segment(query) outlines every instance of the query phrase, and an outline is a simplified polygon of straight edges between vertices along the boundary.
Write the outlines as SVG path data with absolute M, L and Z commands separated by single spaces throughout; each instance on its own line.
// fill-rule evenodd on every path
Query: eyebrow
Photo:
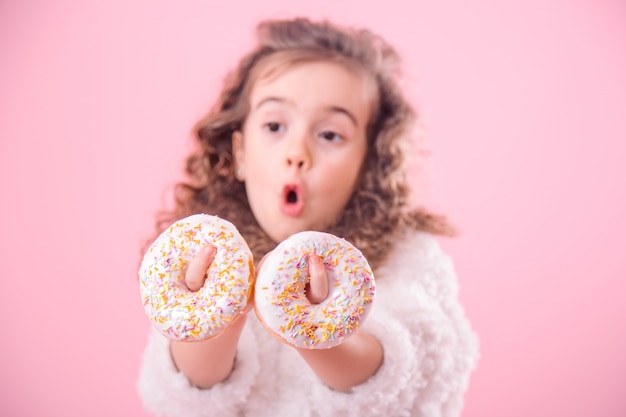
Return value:
M 291 100 L 280 97 L 269 96 L 261 100 L 254 106 L 254 110 L 257 110 L 261 107 L 268 103 L 274 102 L 286 104 L 292 107 L 295 107 L 295 103 Z M 359 126 L 356 117 L 348 110 L 342 107 L 338 106 L 330 106 L 325 109 L 331 112 L 343 114 L 350 119 L 355 126 Z

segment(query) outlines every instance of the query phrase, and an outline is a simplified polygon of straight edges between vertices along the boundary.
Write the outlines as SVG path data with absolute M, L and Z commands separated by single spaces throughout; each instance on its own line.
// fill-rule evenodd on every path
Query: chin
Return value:
M 277 231 L 271 232 L 267 232 L 270 238 L 277 244 L 285 240 L 294 234 L 300 232 L 308 230 L 314 230 L 304 227 L 300 228 L 295 228 L 285 229 Z
M 275 230 L 269 231 L 266 229 L 264 229 L 266 233 L 272 240 L 274 242 L 277 244 L 281 242 L 291 236 L 292 234 L 297 233 L 297 231 L 287 230 Z
M 272 240 L 277 244 L 285 240 L 291 236 L 297 233 L 305 231 L 318 231 L 325 232 L 329 231 L 328 226 L 317 224 L 306 224 L 302 222 L 295 222 L 289 225 L 289 221 L 282 221 L 283 224 L 287 223 L 288 225 L 287 227 L 279 228 L 280 229 L 274 228 L 270 231 L 268 228 L 264 228 L 265 231 Z

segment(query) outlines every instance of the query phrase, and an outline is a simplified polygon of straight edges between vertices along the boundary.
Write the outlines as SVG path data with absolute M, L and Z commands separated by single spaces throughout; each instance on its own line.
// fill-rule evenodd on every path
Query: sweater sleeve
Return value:
M 201 389 L 191 385 L 186 376 L 175 368 L 170 352 L 170 341 L 155 330 L 150 333 L 148 342 L 142 358 L 138 382 L 138 392 L 145 409 L 157 416 L 177 417 L 182 416 L 188 417 L 221 416 L 236 416 L 241 415 L 242 410 L 258 375 L 260 367 L 258 355 L 255 349 L 257 344 L 253 332 L 243 330 L 240 341 L 233 371 L 227 380 L 208 389 Z
M 321 384 L 315 385 L 314 394 L 320 415 L 349 416 L 383 415 L 396 416 L 449 417 L 460 415 L 463 399 L 470 375 L 478 357 L 478 339 L 472 330 L 458 299 L 458 290 L 455 273 L 450 258 L 441 251 L 434 237 L 420 232 L 398 247 L 387 267 L 381 269 L 376 275 L 377 294 L 373 309 L 363 328 L 378 338 L 384 349 L 383 363 L 378 372 L 364 383 L 354 388 L 351 393 L 336 392 Z

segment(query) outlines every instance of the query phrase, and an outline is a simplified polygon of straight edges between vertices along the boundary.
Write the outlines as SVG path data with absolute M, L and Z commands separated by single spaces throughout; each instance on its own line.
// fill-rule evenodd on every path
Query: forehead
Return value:
M 296 61 L 274 60 L 261 65 L 253 82 L 249 100 L 251 110 L 267 101 L 281 103 L 288 103 L 298 108 L 325 107 L 336 107 L 345 108 L 352 112 L 357 113 L 365 125 L 375 102 L 374 84 L 370 77 L 364 72 L 335 61 L 327 60 L 316 60 Z

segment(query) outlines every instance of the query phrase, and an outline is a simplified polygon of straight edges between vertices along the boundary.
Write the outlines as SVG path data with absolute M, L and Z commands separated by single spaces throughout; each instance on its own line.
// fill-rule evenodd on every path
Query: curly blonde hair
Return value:
M 157 229 L 161 231 L 174 221 L 195 213 L 209 213 L 217 215 L 235 224 L 251 248 L 257 262 L 276 245 L 261 228 L 252 214 L 247 198 L 244 184 L 236 179 L 231 137 L 234 132 L 241 129 L 248 112 L 250 90 L 260 75 L 260 63 L 281 56 L 279 65 L 286 67 L 303 62 L 328 60 L 341 63 L 349 69 L 369 77 L 374 81 L 377 89 L 372 117 L 367 128 L 367 152 L 356 187 L 344 211 L 335 224 L 326 231 L 345 238 L 360 249 L 374 269 L 382 264 L 393 247 L 394 241 L 408 229 L 421 230 L 435 234 L 452 235 L 454 231 L 444 217 L 432 214 L 422 208 L 410 208 L 406 166 L 406 144 L 408 131 L 417 115 L 402 94 L 396 80 L 399 57 L 392 47 L 379 37 L 369 31 L 344 28 L 325 22 L 316 23 L 304 18 L 290 20 L 264 21 L 257 28 L 258 46 L 241 60 L 236 70 L 227 76 L 220 96 L 212 110 L 195 125 L 194 132 L 199 147 L 187 159 L 186 167 L 187 181 L 176 184 L 174 188 L 175 206 L 173 210 L 162 212 L 157 221 Z

